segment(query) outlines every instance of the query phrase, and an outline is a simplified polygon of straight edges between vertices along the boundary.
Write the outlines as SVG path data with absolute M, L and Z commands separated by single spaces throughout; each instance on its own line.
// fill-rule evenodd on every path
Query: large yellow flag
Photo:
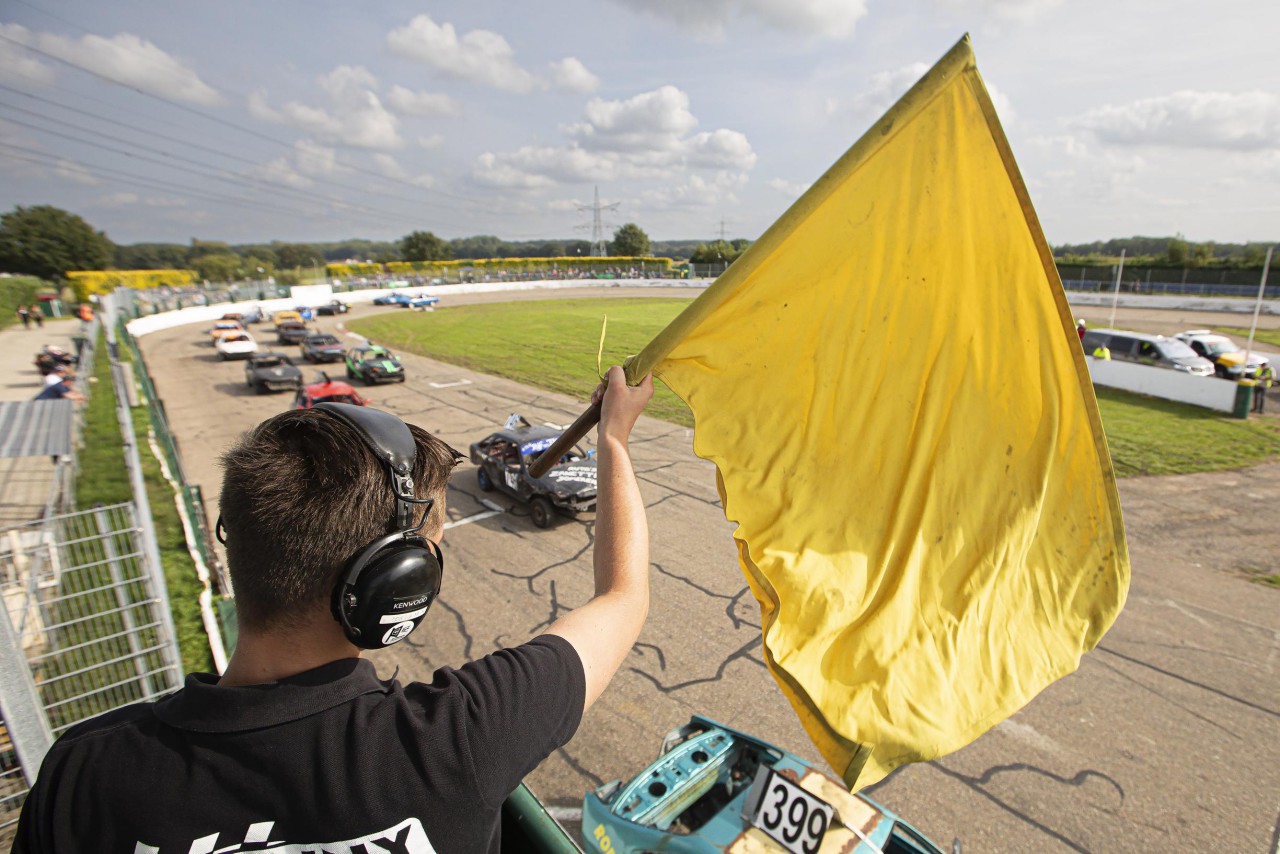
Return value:
M 627 366 L 632 382 L 651 369 L 687 402 L 696 419 L 694 451 L 715 463 L 726 516 L 734 522 L 741 566 L 762 611 L 766 662 L 821 752 L 852 789 L 875 783 L 900 764 L 941 756 L 972 741 L 1078 665 L 1120 612 L 1128 588 L 1128 558 L 1112 467 L 1082 352 L 1047 244 L 965 37 L 714 284 Z

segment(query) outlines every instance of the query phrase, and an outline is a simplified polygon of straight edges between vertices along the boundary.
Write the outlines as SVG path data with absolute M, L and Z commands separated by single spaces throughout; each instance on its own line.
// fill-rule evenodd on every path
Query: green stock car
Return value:
M 386 348 L 374 345 L 367 345 L 353 348 L 347 351 L 345 358 L 346 374 L 349 379 L 362 379 L 366 385 L 388 382 L 404 382 L 405 378 L 404 368 L 394 354 Z

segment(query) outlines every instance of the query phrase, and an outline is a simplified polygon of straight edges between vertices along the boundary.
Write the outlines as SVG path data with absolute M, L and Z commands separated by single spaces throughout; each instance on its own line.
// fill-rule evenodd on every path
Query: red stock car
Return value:
M 316 404 L 325 402 L 346 403 L 361 406 L 368 405 L 370 401 L 358 394 L 352 386 L 345 382 L 330 380 L 326 374 L 321 373 L 317 381 L 300 387 L 293 402 L 292 409 L 310 409 Z

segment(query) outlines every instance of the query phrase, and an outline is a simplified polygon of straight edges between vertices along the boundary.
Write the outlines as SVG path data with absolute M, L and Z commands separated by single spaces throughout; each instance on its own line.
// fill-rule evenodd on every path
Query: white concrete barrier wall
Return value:
M 445 298 L 450 295 L 518 291 L 594 288 L 598 289 L 647 287 L 660 288 L 707 288 L 712 280 L 704 279 L 626 279 L 606 280 L 589 279 L 585 280 L 552 280 L 513 282 L 484 282 L 461 284 L 359 290 L 334 294 L 336 298 L 353 305 L 371 303 L 377 296 L 408 291 Z M 138 337 L 157 331 L 195 323 L 213 323 L 227 313 L 244 312 L 259 306 L 266 313 L 290 309 L 309 302 L 291 297 L 262 300 L 248 300 L 185 308 L 134 319 L 126 324 L 130 334 Z
M 1122 307 L 1204 311 L 1247 314 L 1251 315 L 1257 303 L 1255 299 L 1244 298 L 1208 297 L 1189 295 L 1139 295 L 1131 294 L 1120 294 L 1117 304 Z M 1116 296 L 1110 292 L 1068 291 L 1066 293 L 1069 304 L 1079 306 L 1098 306 L 1110 308 Z M 1268 315 L 1280 315 L 1280 300 L 1262 300 L 1259 314 Z
M 1115 360 L 1106 360 L 1087 357 L 1090 374 L 1095 385 L 1116 388 L 1155 397 L 1172 400 L 1225 412 L 1234 412 L 1237 386 L 1236 382 L 1211 376 L 1201 377 L 1173 370 Z

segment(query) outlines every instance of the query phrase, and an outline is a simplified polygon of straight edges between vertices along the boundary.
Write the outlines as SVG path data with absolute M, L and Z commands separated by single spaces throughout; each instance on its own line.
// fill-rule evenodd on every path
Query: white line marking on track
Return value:
M 506 513 L 507 509 L 499 506 L 485 499 L 481 499 L 481 504 L 489 509 L 483 512 L 458 520 L 445 523 L 443 527 L 446 530 L 459 526 L 479 521 Z
M 562 431 L 568 428 L 566 425 L 561 425 L 550 422 L 544 422 L 544 426 L 547 426 L 553 429 L 560 430 Z
M 582 818 L 582 809 L 578 807 L 557 807 L 551 806 L 546 808 L 547 813 L 558 822 L 581 822 Z
M 351 337 L 363 341 L 367 342 L 369 340 L 363 336 L 351 331 L 348 331 L 344 333 L 349 337 Z
M 438 383 L 434 382 L 428 383 L 433 387 L 438 389 L 447 388 L 471 384 L 472 380 L 464 379 L 448 383 Z

